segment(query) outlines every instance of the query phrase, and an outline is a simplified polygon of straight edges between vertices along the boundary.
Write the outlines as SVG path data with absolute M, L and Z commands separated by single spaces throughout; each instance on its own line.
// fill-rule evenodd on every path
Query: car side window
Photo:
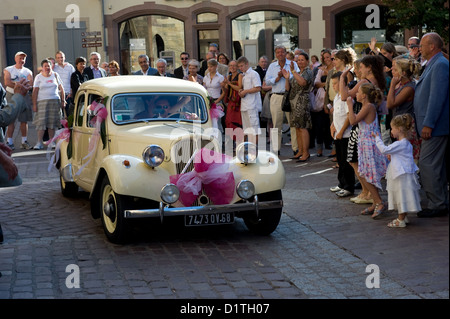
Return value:
M 76 126 L 82 126 L 83 124 L 84 113 L 85 105 L 85 95 L 84 93 L 79 95 L 78 101 L 77 105 L 78 105 L 77 109 L 76 120 L 73 122 L 76 123 Z
M 94 123 L 91 121 L 95 116 L 92 111 L 89 110 L 89 107 L 86 113 L 86 127 L 89 127 L 94 128 Z M 102 98 L 100 95 L 94 94 L 89 94 L 88 97 L 88 104 L 89 106 L 93 103 L 92 102 L 96 101 L 99 103 L 101 102 Z

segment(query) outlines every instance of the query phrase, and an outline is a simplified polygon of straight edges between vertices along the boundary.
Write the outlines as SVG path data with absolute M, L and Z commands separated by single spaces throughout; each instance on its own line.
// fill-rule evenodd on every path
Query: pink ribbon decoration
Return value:
M 89 106 L 88 110 L 92 110 L 95 115 L 91 120 L 90 123 L 94 127 L 94 131 L 89 143 L 88 151 L 89 153 L 82 159 L 84 160 L 88 159 L 88 161 L 80 167 L 76 174 L 77 175 L 81 174 L 82 170 L 86 167 L 92 159 L 95 151 L 97 148 L 98 141 L 100 138 L 100 134 L 101 126 L 102 122 L 107 118 L 108 113 L 104 105 L 95 101 Z
M 48 141 L 43 144 L 49 145 L 54 142 L 57 141 L 55 148 L 55 151 L 53 155 L 50 160 L 50 162 L 48 168 L 49 173 L 53 167 L 51 166 L 55 166 L 59 159 L 60 148 L 63 141 L 69 141 L 71 132 L 69 128 L 68 127 L 68 121 L 64 119 L 60 121 L 63 126 L 63 128 L 56 131 L 54 137 Z M 48 149 L 47 156 L 48 159 L 50 151 L 52 150 Z
M 210 115 L 212 119 L 216 119 L 217 120 L 222 117 L 223 117 L 224 113 L 222 108 L 221 106 L 216 104 L 217 103 L 212 103 L 210 107 Z
M 170 176 L 170 182 L 176 185 L 180 191 L 180 202 L 185 206 L 192 206 L 196 199 L 200 194 L 203 189 L 212 202 L 216 205 L 229 204 L 234 196 L 235 186 L 235 180 L 234 175 L 231 169 L 231 157 L 213 151 L 208 149 L 201 149 L 194 154 L 194 170 L 190 172 Z
M 218 122 L 220 118 L 224 116 L 225 113 L 224 112 L 221 106 L 216 104 L 217 103 L 212 102 L 210 105 L 210 114 L 212 121 L 212 125 L 214 129 L 215 133 L 215 137 L 217 138 L 219 137 L 219 133 Z

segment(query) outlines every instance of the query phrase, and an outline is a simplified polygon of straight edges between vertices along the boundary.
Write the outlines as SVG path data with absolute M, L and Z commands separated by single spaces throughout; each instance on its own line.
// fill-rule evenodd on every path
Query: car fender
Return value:
M 246 179 L 251 181 L 255 186 L 255 193 L 259 194 L 282 189 L 284 188 L 286 181 L 284 166 L 276 155 L 267 151 L 259 151 L 255 163 L 242 164 L 237 158 L 234 159 L 234 163 L 238 169 L 239 176 L 234 176 L 241 180 Z
M 122 195 L 145 198 L 151 200 L 160 201 L 160 193 L 163 186 L 169 182 L 169 172 L 165 169 L 161 167 L 152 168 L 143 162 L 142 158 L 138 158 L 133 156 L 120 154 L 115 154 L 104 158 L 96 177 L 94 185 L 99 185 L 104 177 L 103 172 L 107 175 L 115 193 Z M 91 196 L 92 196 L 97 187 L 94 187 Z
M 60 153 L 56 156 L 59 156 L 56 163 L 56 168 L 61 169 L 59 168 L 64 168 L 66 165 L 70 163 L 67 153 L 68 142 L 64 141 L 62 141 L 59 145 L 59 150 L 56 150 Z

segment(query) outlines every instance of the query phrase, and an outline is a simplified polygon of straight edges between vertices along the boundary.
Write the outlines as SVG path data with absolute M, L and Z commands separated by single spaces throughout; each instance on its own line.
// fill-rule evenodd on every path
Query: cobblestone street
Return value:
M 169 223 L 159 227 L 149 223 L 140 225 L 132 242 L 123 246 L 111 244 L 105 239 L 100 220 L 91 219 L 88 194 L 81 191 L 78 198 L 68 199 L 61 196 L 57 171 L 47 172 L 48 162 L 45 151 L 15 151 L 14 156 L 24 182 L 19 188 L 1 189 L 0 219 L 6 239 L 0 247 L 0 298 L 55 298 L 59 299 L 82 298 L 241 299 L 332 299 L 365 298 L 440 299 L 449 298 L 448 261 L 448 217 L 425 219 L 410 216 L 411 225 L 404 229 L 390 229 L 385 225 L 393 218 L 393 214 L 375 221 L 358 213 L 365 207 L 335 196 L 328 188 L 336 183 L 336 170 L 331 169 L 331 159 L 313 158 L 309 163 L 298 165 L 287 158 L 290 151 L 286 146 L 282 152 L 288 182 L 283 192 L 285 206 L 279 227 L 271 236 L 262 237 L 251 234 L 240 219 L 233 225 L 204 228 L 183 228 Z M 380 288 L 368 289 L 366 266 L 376 264 L 380 270 Z M 72 271 L 65 271 L 68 265 L 78 265 L 80 273 L 80 288 L 67 288 L 66 281 Z

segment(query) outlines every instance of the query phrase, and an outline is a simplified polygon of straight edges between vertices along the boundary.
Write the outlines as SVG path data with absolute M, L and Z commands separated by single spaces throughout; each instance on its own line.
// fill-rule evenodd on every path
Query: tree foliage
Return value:
M 387 22 L 391 25 L 396 25 L 402 28 L 409 29 L 417 28 L 419 31 L 419 37 L 421 37 L 423 28 L 427 32 L 435 32 L 439 34 L 447 44 L 449 40 L 449 21 L 448 0 L 382 0 L 382 3 L 390 8 L 390 17 Z

